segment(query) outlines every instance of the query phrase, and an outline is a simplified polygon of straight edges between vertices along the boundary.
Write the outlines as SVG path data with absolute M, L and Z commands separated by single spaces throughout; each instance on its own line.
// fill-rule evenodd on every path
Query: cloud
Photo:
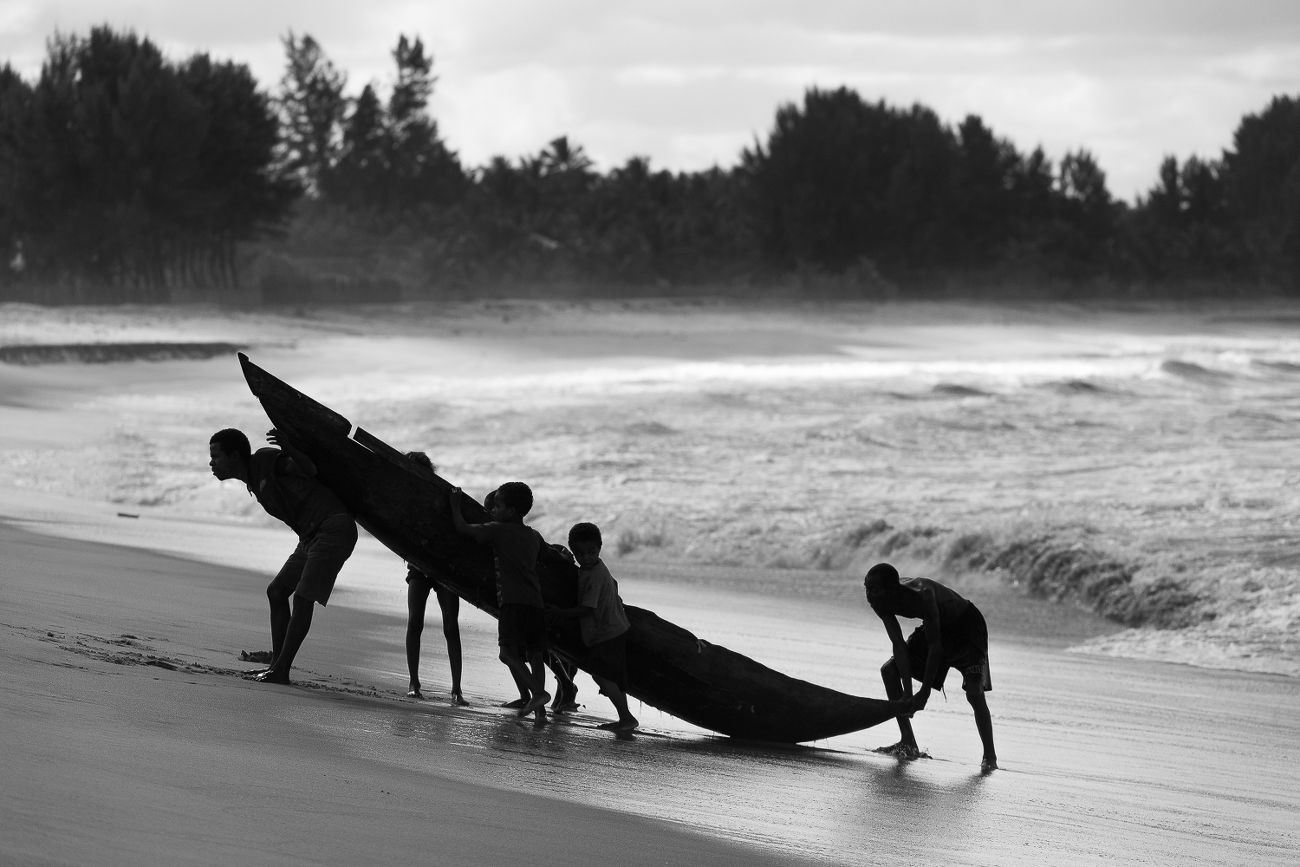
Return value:
M 1022 0 L 935 0 L 912 4 L 861 0 L 631 0 L 615 3 L 586 0 L 481 0 L 477 2 L 376 0 L 361 4 L 336 0 L 228 0 L 221 4 L 174 3 L 167 0 L 8 0 L 0 10 L 0 54 L 27 76 L 38 72 L 46 38 L 56 30 L 83 33 L 98 22 L 149 36 L 173 59 L 200 51 L 246 63 L 267 89 L 275 88 L 284 66 L 280 38 L 289 31 L 312 34 L 348 77 L 353 94 L 370 81 L 385 89 L 392 80 L 391 50 L 399 34 L 420 35 L 434 56 L 438 84 L 432 104 L 443 134 L 470 166 L 496 155 L 533 154 L 558 135 L 567 135 L 607 168 L 647 154 L 657 167 L 690 170 L 735 163 L 742 149 L 766 134 L 781 103 L 800 100 L 808 86 L 852 86 L 866 98 L 901 105 L 924 103 L 953 125 L 972 112 L 1024 151 L 1041 143 L 1053 158 L 1082 147 L 1097 155 L 1115 193 L 1127 198 L 1151 185 L 1163 154 L 1217 156 L 1244 114 L 1261 110 L 1275 93 L 1300 93 L 1300 5 L 1292 0 L 1102 0 L 1069 6 Z

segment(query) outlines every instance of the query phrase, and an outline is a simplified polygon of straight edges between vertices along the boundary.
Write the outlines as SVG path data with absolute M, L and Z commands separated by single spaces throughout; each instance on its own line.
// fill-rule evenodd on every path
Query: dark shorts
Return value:
M 285 599 L 296 594 L 325 607 L 341 569 L 354 550 L 358 538 L 355 521 L 349 515 L 337 514 L 326 517 L 311 535 L 300 539 L 298 545 L 268 587 L 268 592 Z
M 981 685 L 984 691 L 992 691 L 988 657 L 988 639 L 987 626 L 981 613 L 973 603 L 963 615 L 947 627 L 942 637 L 943 658 L 931 685 L 933 689 L 942 690 L 949 669 L 955 669 L 963 673 L 963 690 L 970 685 Z M 928 659 L 929 645 L 924 626 L 920 626 L 913 631 L 906 641 L 913 680 L 922 680 Z
M 406 578 L 407 585 L 418 593 L 423 593 L 426 600 L 430 591 L 435 592 L 440 607 L 445 614 L 458 614 L 460 598 L 456 593 L 414 568 L 409 568 Z
M 504 648 L 520 648 L 529 652 L 546 650 L 547 645 L 545 616 L 543 608 L 513 603 L 506 603 L 501 606 L 498 622 L 498 645 Z
M 620 690 L 626 692 L 627 688 L 626 643 L 626 632 L 613 638 L 589 647 L 584 661 L 586 670 L 592 675 L 599 676 L 613 682 Z

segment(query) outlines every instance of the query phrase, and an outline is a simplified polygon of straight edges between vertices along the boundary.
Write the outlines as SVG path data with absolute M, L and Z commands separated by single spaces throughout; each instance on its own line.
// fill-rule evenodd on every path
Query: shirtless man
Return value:
M 237 479 L 245 483 L 249 491 L 269 514 L 283 521 L 299 535 L 298 545 L 267 588 L 272 642 L 272 660 L 269 669 L 249 673 L 259 683 L 290 684 L 289 673 L 295 656 L 310 628 L 315 604 L 326 605 L 342 565 L 353 552 L 357 539 L 356 521 L 336 495 L 316 479 L 316 465 L 272 429 L 266 438 L 275 448 L 263 448 L 253 453 L 246 435 L 237 429 L 223 429 L 210 437 L 210 469 L 217 480 Z
M 893 655 L 880 670 L 890 700 L 910 699 L 913 712 L 924 709 L 933 688 L 941 689 L 950 667 L 962 671 L 964 691 L 974 713 L 976 726 L 983 745 L 982 771 L 986 773 L 997 768 L 990 713 L 984 693 L 992 689 L 989 671 L 987 626 L 981 613 L 974 604 L 940 582 L 924 578 L 901 579 L 894 566 L 883 562 L 870 568 L 864 582 L 868 604 L 882 620 L 893 647 Z M 908 758 L 920 755 L 908 715 L 898 717 L 901 739 L 898 744 L 879 750 Z M 898 617 L 920 619 L 923 623 L 904 641 Z M 922 684 L 913 697 L 913 678 Z

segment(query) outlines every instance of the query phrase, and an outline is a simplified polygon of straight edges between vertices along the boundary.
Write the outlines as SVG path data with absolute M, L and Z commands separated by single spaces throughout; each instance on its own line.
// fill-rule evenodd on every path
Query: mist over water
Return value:
M 992 576 L 1139 627 L 1093 642 L 1090 650 L 1300 675 L 1295 535 L 1300 506 L 1295 438 L 1300 411 L 1300 333 L 1274 310 L 1236 318 L 1217 312 L 1018 310 L 945 306 L 646 304 L 494 304 L 360 308 L 247 316 L 215 311 L 0 308 L 0 344 L 220 341 L 246 347 L 253 360 L 400 449 L 426 449 L 446 477 L 478 497 L 506 479 L 526 479 L 538 496 L 531 523 L 557 541 L 574 520 L 596 520 L 619 559 L 823 570 L 837 582 L 879 560 L 956 583 Z M 1 402 L 13 412 L 46 410 L 86 421 L 86 427 L 0 454 L 9 483 L 179 515 L 269 521 L 244 490 L 215 484 L 206 468 L 206 435 L 229 424 L 259 435 L 268 425 L 231 358 L 0 367 Z

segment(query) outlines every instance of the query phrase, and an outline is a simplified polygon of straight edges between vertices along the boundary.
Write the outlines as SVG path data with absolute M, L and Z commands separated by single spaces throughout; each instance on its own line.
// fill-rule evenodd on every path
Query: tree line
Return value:
M 99 26 L 86 37 L 55 35 L 37 80 L 28 83 L 7 64 L 0 71 L 0 271 L 0 297 L 40 301 L 162 301 L 188 289 L 210 298 L 246 298 L 250 283 L 264 300 L 414 298 L 482 293 L 653 294 L 706 291 L 883 297 L 1004 293 L 1048 295 L 1300 292 L 1300 100 L 1282 95 L 1240 121 L 1230 148 L 1216 158 L 1166 156 L 1149 191 L 1130 204 L 1112 197 L 1098 161 L 1083 147 L 1053 160 L 1039 147 L 1025 153 L 973 114 L 952 127 L 925 106 L 899 107 L 865 99 L 851 89 L 808 89 L 800 102 L 778 106 L 770 130 L 738 155 L 735 166 L 696 172 L 657 170 L 641 155 L 603 172 L 566 136 L 531 154 L 467 168 L 445 142 L 428 106 L 438 80 L 423 41 L 401 35 L 392 51 L 394 78 L 385 94 L 369 83 L 349 97 L 346 76 L 310 35 L 285 35 L 285 70 L 274 95 L 264 92 L 244 65 L 197 54 L 179 63 L 168 61 L 148 39 Z

